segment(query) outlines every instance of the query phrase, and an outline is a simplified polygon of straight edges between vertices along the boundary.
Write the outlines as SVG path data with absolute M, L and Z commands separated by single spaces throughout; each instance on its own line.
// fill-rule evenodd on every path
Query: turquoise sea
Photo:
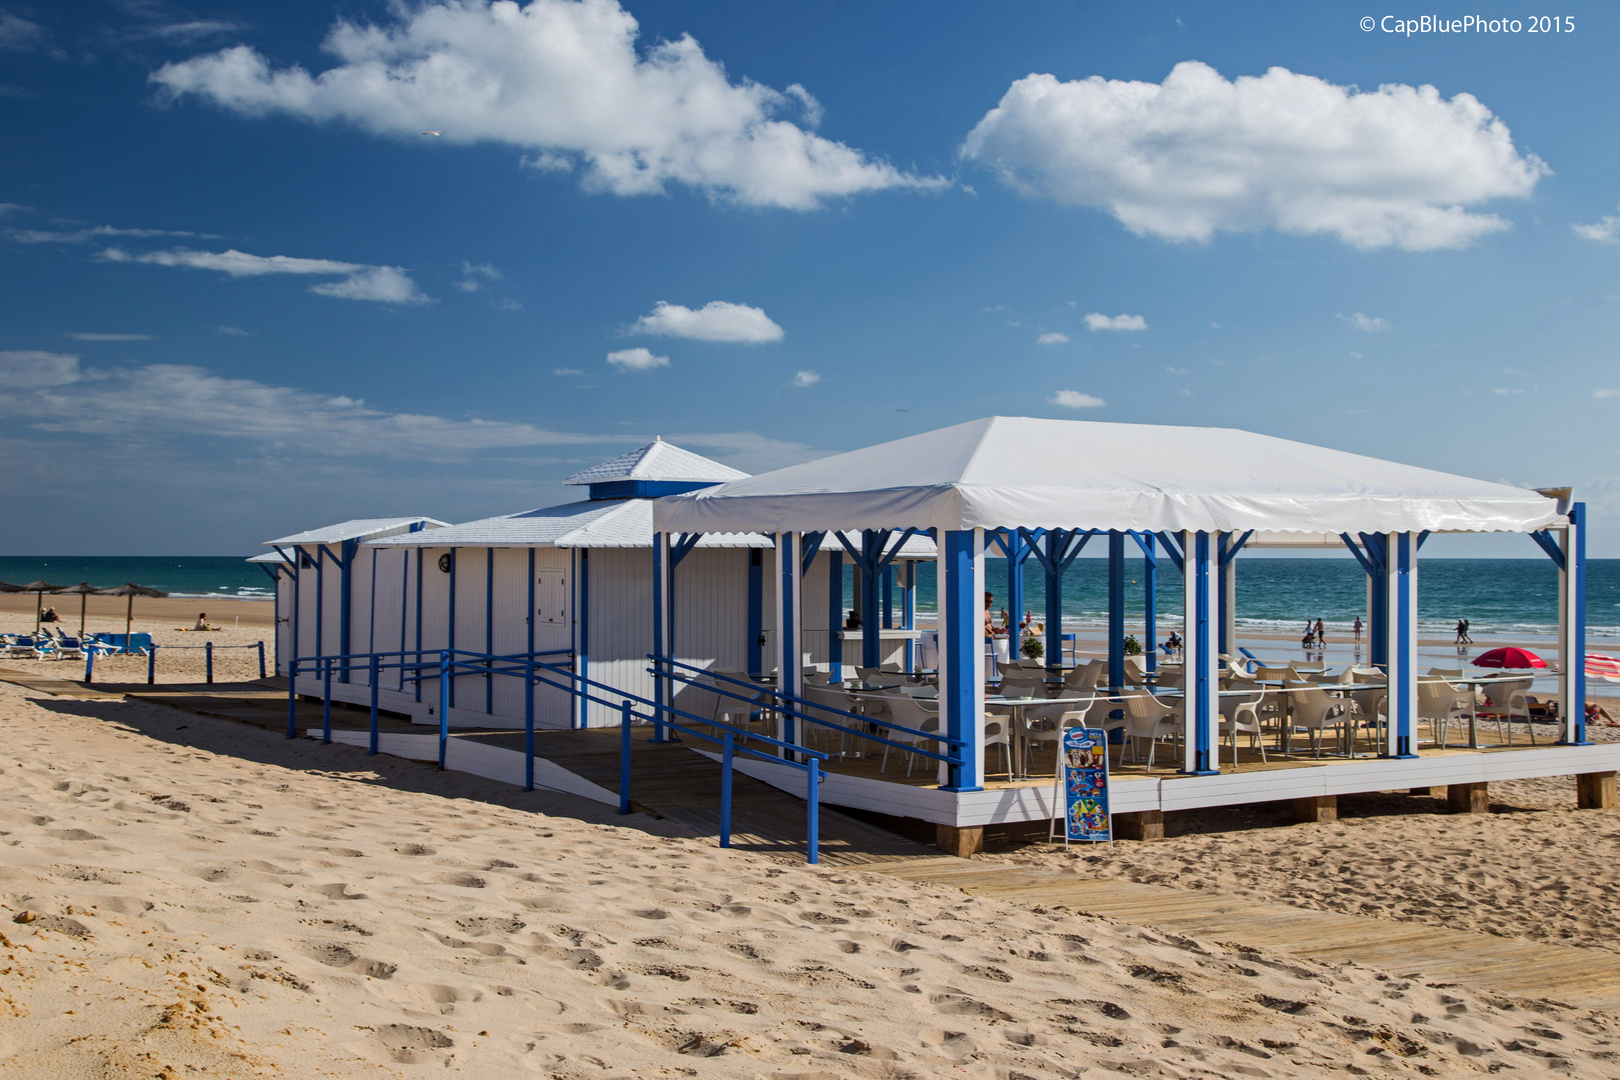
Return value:
M 257 565 L 247 564 L 241 556 L 214 557 L 196 556 L 148 557 L 0 556 L 0 580 L 17 585 L 40 580 L 62 585 L 73 585 L 83 581 L 102 588 L 131 582 L 185 597 L 213 597 L 251 599 L 271 599 L 271 578 Z
M 1427 633 L 1445 633 L 1460 617 L 1470 620 L 1475 635 L 1547 635 L 1556 631 L 1556 569 L 1548 559 L 1436 559 L 1421 560 L 1419 571 L 1420 624 Z M 1237 560 L 1238 621 L 1246 629 L 1291 632 L 1320 616 L 1333 629 L 1346 629 L 1365 608 L 1365 574 L 1349 559 L 1285 559 L 1244 556 Z M 34 557 L 0 556 L 0 580 L 19 583 L 42 579 L 65 585 L 85 581 L 103 587 L 131 581 L 182 596 L 266 599 L 270 596 L 268 575 L 240 557 Z M 1106 563 L 1099 559 L 1078 559 L 1064 579 L 1064 623 L 1079 626 L 1100 626 L 1106 622 Z M 1588 562 L 1588 633 L 1593 640 L 1620 639 L 1620 558 Z M 1181 612 L 1181 576 L 1170 567 L 1158 575 L 1157 604 L 1160 615 L 1172 626 Z M 1127 560 L 1127 618 L 1139 618 L 1143 608 L 1141 559 Z M 1025 606 L 1039 617 L 1044 615 L 1044 581 L 1036 563 L 1026 565 Z M 1006 603 L 1006 560 L 987 558 L 986 581 L 998 609 Z M 918 565 L 919 608 L 934 610 L 933 564 Z

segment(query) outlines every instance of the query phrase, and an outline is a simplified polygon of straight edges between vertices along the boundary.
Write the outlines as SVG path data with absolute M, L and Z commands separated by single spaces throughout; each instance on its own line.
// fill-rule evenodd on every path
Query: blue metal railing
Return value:
M 949 766 L 961 766 L 965 760 L 957 751 L 966 747 L 966 741 L 950 738 L 940 731 L 927 731 L 907 727 L 889 720 L 878 720 L 765 686 L 664 657 L 648 655 L 655 667 L 648 669 L 651 674 L 690 686 L 697 686 L 731 699 L 748 702 L 790 718 L 932 759 Z M 873 729 L 902 732 L 920 740 L 942 744 L 948 749 L 945 753 L 924 749 L 920 742 L 904 743 L 876 734 Z M 826 716 L 841 716 L 861 726 L 853 727 L 830 720 Z M 730 690 L 726 686 L 737 686 L 748 692 Z
M 370 754 L 378 753 L 380 672 L 399 669 L 402 682 L 438 679 L 438 766 L 445 769 L 449 736 L 450 686 L 454 679 L 468 675 L 520 677 L 525 687 L 525 790 L 534 790 L 534 687 L 541 684 L 564 691 L 580 702 L 605 705 L 619 712 L 621 730 L 619 812 L 630 814 L 632 727 L 638 722 L 652 725 L 660 735 L 665 728 L 721 747 L 720 845 L 731 847 L 732 791 L 736 756 L 740 753 L 792 767 L 805 772 L 807 807 L 807 858 L 812 864 L 819 861 L 819 784 L 825 775 L 820 766 L 829 754 L 659 703 L 581 675 L 561 664 L 537 658 L 572 654 L 565 650 L 509 655 L 445 649 L 297 657 L 288 664 L 288 739 L 297 737 L 297 678 L 301 667 L 310 666 L 322 681 L 322 742 L 331 743 L 332 674 L 365 668 L 370 676 Z M 745 745 L 750 739 L 775 752 Z

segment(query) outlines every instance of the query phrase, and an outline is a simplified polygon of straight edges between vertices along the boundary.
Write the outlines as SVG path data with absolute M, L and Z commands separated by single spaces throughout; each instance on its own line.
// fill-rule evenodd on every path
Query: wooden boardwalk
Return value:
M 988 859 L 958 860 L 830 809 L 822 809 L 822 863 L 885 873 L 907 880 L 944 885 L 1019 905 L 1069 910 L 1210 940 L 1331 963 L 1350 962 L 1431 983 L 1455 983 L 1519 997 L 1548 998 L 1581 1007 L 1620 1008 L 1620 954 L 1262 902 L 1208 890 L 1183 890 L 1014 865 Z M 718 837 L 720 765 L 684 744 L 651 744 L 639 728 L 632 746 L 632 798 L 638 809 L 681 823 L 702 836 Z M 56 696 L 100 699 L 130 697 L 284 732 L 287 720 L 284 679 L 245 684 L 93 686 L 0 668 L 0 679 Z M 733 846 L 765 854 L 801 856 L 805 840 L 805 803 L 773 787 L 739 774 L 734 779 Z M 537 731 L 536 754 L 617 793 L 619 772 L 619 731 Z M 457 730 L 453 736 L 522 752 L 523 732 Z M 365 711 L 333 708 L 333 728 L 354 730 L 368 727 Z M 320 727 L 320 705 L 299 702 L 299 730 Z M 424 735 L 434 729 L 385 718 L 381 730 Z
M 1620 1005 L 1620 955 L 1607 950 L 1580 948 L 1262 902 L 1208 890 L 1184 890 L 1111 879 L 1087 879 L 1074 874 L 989 861 L 940 858 L 864 868 L 912 880 L 953 886 L 973 895 L 998 898 L 1025 907 L 1062 908 L 1186 935 L 1332 963 L 1350 962 L 1431 983 L 1455 983 L 1531 999 L 1548 998 L 1581 1007 L 1612 1009 Z

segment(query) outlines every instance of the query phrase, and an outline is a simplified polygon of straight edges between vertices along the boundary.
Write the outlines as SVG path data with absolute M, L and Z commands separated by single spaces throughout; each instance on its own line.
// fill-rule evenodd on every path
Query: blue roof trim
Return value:
M 686 481 L 618 480 L 590 484 L 588 489 L 590 500 L 641 498 L 654 498 L 679 494 L 716 486 L 720 481 Z

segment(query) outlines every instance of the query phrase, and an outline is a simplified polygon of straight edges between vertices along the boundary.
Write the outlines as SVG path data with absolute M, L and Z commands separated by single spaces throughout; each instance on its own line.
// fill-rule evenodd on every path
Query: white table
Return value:
M 996 695 L 985 698 L 986 705 L 1003 707 L 1010 710 L 1009 716 L 1013 729 L 1011 741 L 1014 779 L 1025 778 L 1023 762 L 1024 727 L 1021 722 L 1023 709 L 1032 706 L 1044 706 L 1094 701 L 1094 695 L 1079 696 L 1075 695 L 1052 698 L 1013 698 Z

